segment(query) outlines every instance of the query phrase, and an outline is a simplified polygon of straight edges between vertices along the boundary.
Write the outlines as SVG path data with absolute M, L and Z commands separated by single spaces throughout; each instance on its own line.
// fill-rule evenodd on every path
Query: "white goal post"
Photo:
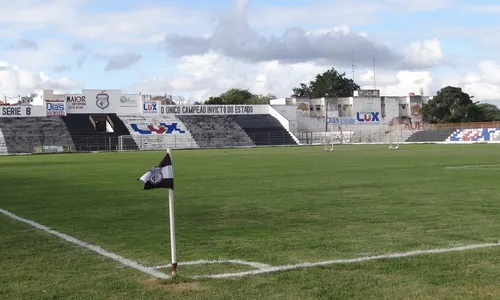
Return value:
M 134 138 L 130 135 L 122 135 L 118 137 L 118 151 L 128 151 L 135 150 L 135 142 Z
M 391 126 L 389 129 L 389 145 L 388 149 L 391 150 L 395 150 L 399 149 L 399 147 L 401 140 L 401 133 L 400 126 Z
M 321 138 L 323 142 L 325 152 L 326 151 L 333 151 L 335 145 L 342 145 L 350 143 L 350 137 L 352 133 L 351 131 L 345 132 L 342 127 L 343 126 L 330 124 L 326 128 L 325 127 L 326 131 L 321 133 Z

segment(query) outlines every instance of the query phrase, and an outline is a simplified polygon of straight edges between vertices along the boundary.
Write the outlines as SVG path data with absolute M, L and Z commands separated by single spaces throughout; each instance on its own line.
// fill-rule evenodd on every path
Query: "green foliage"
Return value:
M 492 104 L 484 103 L 476 105 L 478 106 L 478 107 L 482 112 L 484 116 L 484 121 L 490 122 L 491 121 L 500 121 L 500 109 L 496 106 Z
M 248 105 L 253 104 L 269 104 L 269 99 L 275 99 L 276 97 L 271 94 L 265 95 L 261 95 L 253 94 L 249 91 L 245 89 L 240 89 L 232 88 L 227 91 L 219 95 L 220 96 L 210 97 L 204 104 L 211 105 L 231 105 L 244 104 Z
M 353 95 L 353 91 L 360 88 L 353 80 L 345 77 L 345 73 L 340 73 L 333 68 L 331 68 L 325 72 L 316 76 L 315 80 L 308 83 L 301 83 L 299 87 L 293 88 L 294 97 L 307 98 L 336 97 L 349 97 Z
M 423 105 L 421 112 L 423 120 L 432 124 L 441 123 L 479 122 L 484 121 L 485 117 L 482 110 L 478 106 L 477 104 L 472 101 L 472 97 L 466 93 L 462 91 L 462 89 L 458 87 L 447 86 L 438 91 L 436 96 Z
M 356 146 L 346 145 L 334 155 L 324 152 L 322 147 L 300 147 L 210 150 L 174 150 L 173 161 L 176 180 L 175 209 L 178 261 L 183 262 L 202 259 L 240 259 L 270 264 L 274 266 L 409 251 L 497 241 L 499 232 L 500 186 L 496 184 L 497 168 L 444 169 L 451 166 L 490 165 L 497 163 L 497 145 L 408 145 L 401 151 L 389 152 L 384 145 Z M 324 266 L 231 279 L 185 280 L 187 276 L 250 270 L 248 265 L 179 265 L 179 280 L 160 281 L 118 263 L 0 214 L 0 299 L 84 299 L 157 300 L 174 299 L 193 300 L 232 299 L 500 299 L 500 247 Z M 166 190 L 143 191 L 136 179 L 162 158 L 165 152 L 138 151 L 85 154 L 0 157 L 0 208 L 149 266 L 168 264 L 170 259 L 169 242 L 168 195 Z

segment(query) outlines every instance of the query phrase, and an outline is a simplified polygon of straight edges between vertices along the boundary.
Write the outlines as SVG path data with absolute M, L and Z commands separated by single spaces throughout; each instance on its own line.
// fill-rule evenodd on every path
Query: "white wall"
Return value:
M 373 98 L 355 97 L 353 100 L 353 117 L 356 118 L 359 113 L 360 118 L 363 119 L 363 116 L 366 115 L 370 118 L 372 113 L 378 113 L 379 121 L 372 120 L 366 122 L 356 121 L 364 124 L 367 123 L 383 123 L 388 121 L 382 117 L 381 110 L 381 98 Z
M 400 116 L 400 103 L 404 103 L 406 101 L 404 97 L 383 97 L 381 102 L 385 103 L 384 112 L 386 116 L 385 119 L 389 120 L 389 121 Z
M 281 115 L 288 120 L 289 124 L 289 131 L 296 135 L 298 127 L 297 120 L 297 110 L 295 106 L 287 105 L 272 105 L 271 108 L 275 110 Z
M 297 144 L 300 144 L 300 142 L 296 137 L 294 132 L 290 130 L 290 123 L 288 119 L 282 115 L 276 110 L 271 106 L 269 106 L 269 114 L 278 120 L 283 126 L 291 135 Z

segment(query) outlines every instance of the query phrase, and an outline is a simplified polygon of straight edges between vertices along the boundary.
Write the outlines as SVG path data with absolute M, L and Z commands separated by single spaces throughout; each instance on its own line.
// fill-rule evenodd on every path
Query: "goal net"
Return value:
M 130 135 L 123 135 L 118 137 L 118 151 L 127 151 L 136 150 L 136 144 L 133 137 Z
M 399 149 L 399 147 L 401 140 L 401 133 L 400 126 L 391 126 L 389 129 L 389 145 L 388 149 L 391 150 L 395 150 Z
M 330 125 L 325 129 L 327 129 L 326 131 L 322 133 L 322 137 L 325 151 L 333 151 L 335 145 L 342 145 L 348 143 L 348 137 L 341 126 L 337 125 Z

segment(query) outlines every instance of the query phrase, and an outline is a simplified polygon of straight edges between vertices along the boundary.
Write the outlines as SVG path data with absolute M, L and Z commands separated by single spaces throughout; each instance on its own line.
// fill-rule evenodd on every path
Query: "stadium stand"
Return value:
M 176 117 L 182 121 L 195 140 L 199 147 L 233 147 L 254 146 L 254 143 L 241 127 L 228 115 L 199 116 L 191 115 L 180 115 Z
M 500 128 L 479 128 L 475 129 L 458 129 L 453 132 L 451 136 L 446 139 L 447 142 L 475 142 L 496 141 L 500 141 Z
M 431 131 L 423 130 L 415 132 L 409 137 L 404 141 L 407 142 L 444 142 L 453 132 L 453 130 L 449 129 L 451 130 L 433 130 Z
M 0 130 L 0 154 L 7 154 L 8 152 L 6 143 L 1 129 Z
M 143 115 L 121 115 L 120 117 L 130 133 L 140 150 L 151 150 L 166 149 L 167 147 L 176 148 L 200 148 L 183 122 L 175 116 L 171 115 L 165 115 L 161 116 L 157 115 L 153 116 Z
M 297 144 L 290 134 L 281 124 L 277 119 L 270 115 L 260 114 L 256 114 L 254 115 L 232 115 L 231 117 L 246 133 L 252 140 L 256 146 L 267 146 L 290 145 L 297 145 Z
M 380 142 L 386 144 L 397 141 L 405 141 L 412 136 L 415 132 L 416 131 L 404 130 L 398 130 L 391 133 L 390 131 L 386 131 Z
M 118 146 L 118 137 L 122 135 L 129 135 L 130 133 L 121 119 L 114 114 L 101 115 L 87 114 L 74 114 L 63 117 L 62 118 L 72 138 L 76 151 L 93 151 L 116 150 Z M 130 149 L 137 149 L 137 146 L 131 140 L 132 145 L 128 145 Z M 108 131 L 107 124 L 111 126 L 113 131 Z
M 8 153 L 29 153 L 33 152 L 33 147 L 44 146 L 63 146 L 73 148 L 74 146 L 70 135 L 64 123 L 60 117 L 29 117 L 25 118 L 0 118 L 0 130 L 2 131 L 3 137 Z

